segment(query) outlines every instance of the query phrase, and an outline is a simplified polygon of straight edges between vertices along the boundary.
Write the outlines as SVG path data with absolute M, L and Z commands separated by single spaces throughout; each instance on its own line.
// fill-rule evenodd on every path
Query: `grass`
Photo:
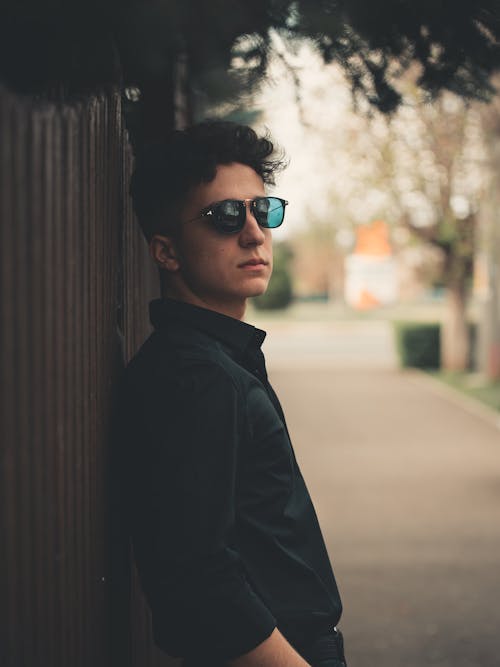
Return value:
M 440 371 L 429 371 L 429 374 L 455 389 L 500 412 L 500 380 L 494 381 L 489 381 L 480 374 L 474 373 L 464 373 Z

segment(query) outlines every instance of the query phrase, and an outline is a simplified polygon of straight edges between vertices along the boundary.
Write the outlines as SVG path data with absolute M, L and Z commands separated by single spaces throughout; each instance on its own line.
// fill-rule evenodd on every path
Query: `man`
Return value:
M 172 656 L 182 656 L 186 667 L 306 667 L 341 667 L 344 663 L 341 634 L 334 628 L 341 615 L 341 602 L 311 500 L 294 457 L 281 406 L 268 381 L 261 346 L 266 333 L 242 322 L 248 298 L 265 292 L 272 272 L 272 230 L 283 222 L 286 200 L 267 196 L 265 188 L 282 165 L 270 141 L 244 126 L 213 120 L 174 134 L 168 146 L 151 147 L 138 156 L 131 186 L 136 213 L 160 273 L 162 297 L 149 305 L 154 332 L 127 367 L 121 416 L 127 455 L 125 481 L 135 556 L 142 584 L 151 608 L 155 643 Z

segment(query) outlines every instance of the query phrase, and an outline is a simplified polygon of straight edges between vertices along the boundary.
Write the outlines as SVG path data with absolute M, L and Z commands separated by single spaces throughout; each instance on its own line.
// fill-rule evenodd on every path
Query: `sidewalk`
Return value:
M 412 373 L 398 371 L 386 349 L 388 333 L 373 337 L 375 328 L 343 338 L 357 363 L 351 365 L 332 340 L 321 343 L 321 328 L 307 332 L 294 330 L 288 339 L 273 326 L 267 344 L 269 375 L 284 405 L 296 452 L 315 503 L 334 564 L 345 607 L 342 627 L 345 632 L 350 667 L 499 667 L 500 659 L 500 433 L 496 425 L 433 390 Z M 328 347 L 322 362 L 321 345 Z
M 275 322 L 263 322 L 264 329 L 269 332 L 264 344 L 266 357 L 274 367 L 323 367 L 327 365 L 336 367 L 387 368 L 397 368 L 398 362 L 394 343 L 393 328 L 389 322 L 382 320 L 361 321 L 357 320 L 310 322 L 293 322 L 284 320 Z

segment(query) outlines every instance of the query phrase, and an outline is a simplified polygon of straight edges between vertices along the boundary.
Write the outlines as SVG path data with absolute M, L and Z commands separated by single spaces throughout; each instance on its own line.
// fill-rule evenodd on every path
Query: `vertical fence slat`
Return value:
M 13 232 L 13 244 L 15 277 L 13 333 L 12 349 L 15 362 L 13 385 L 14 394 L 19 396 L 19 400 L 10 408 L 15 421 L 14 439 L 16 443 L 28 442 L 30 438 L 30 411 L 29 392 L 23 392 L 23 378 L 28 377 L 30 368 L 31 342 L 28 332 L 31 328 L 31 312 L 26 306 L 29 296 L 27 281 L 29 265 L 28 232 L 26 225 L 13 224 L 11 228 Z M 19 567 L 26 572 L 27 584 L 20 589 L 18 622 L 24 625 L 32 625 L 34 621 L 32 599 L 34 573 L 30 567 L 34 549 L 32 542 L 33 532 L 33 518 L 31 510 L 32 496 L 32 478 L 33 470 L 30 464 L 30 453 L 28 448 L 15 446 L 15 477 L 14 502 L 17 509 L 15 542 Z M 14 149 L 12 153 L 12 184 L 15 195 L 12 220 L 24 220 L 27 216 L 27 201 L 23 191 L 23 186 L 27 179 L 26 174 L 27 153 L 29 149 L 27 143 L 27 118 L 24 113 L 13 118 L 12 131 L 14 142 Z M 29 660 L 34 652 L 35 636 L 33 632 L 22 646 L 20 653 L 22 660 Z
M 0 251 L 3 257 L 0 263 L 2 323 L 15 321 L 15 297 L 14 280 L 15 276 L 14 231 L 10 223 L 14 217 L 15 187 L 4 187 L 7 183 L 11 186 L 13 154 L 15 147 L 15 140 L 11 131 L 15 109 L 14 101 L 8 97 L 0 107 L 0 137 L 2 149 L 0 153 L 0 175 L 1 181 L 0 212 Z M 1 507 L 6 507 L 8 502 L 15 498 L 17 467 L 14 448 L 8 444 L 15 442 L 15 420 L 10 406 L 5 398 L 0 403 L 0 423 L 4 440 L 0 471 L 2 475 L 0 486 Z M 2 588 L 4 603 L 0 609 L 0 617 L 1 627 L 7 628 L 9 623 L 14 624 L 20 621 L 19 603 L 17 595 L 15 564 L 17 557 L 17 546 L 13 539 L 5 539 L 0 554 L 0 571 L 5 574 Z M 13 333 L 5 325 L 0 327 L 0 365 L 5 389 L 14 385 L 16 370 Z M 15 651 L 14 637 L 7 631 L 4 642 L 0 642 L 0 659 L 3 664 Z M 6 536 L 14 536 L 16 531 L 14 512 L 4 512 L 1 516 L 1 526 Z

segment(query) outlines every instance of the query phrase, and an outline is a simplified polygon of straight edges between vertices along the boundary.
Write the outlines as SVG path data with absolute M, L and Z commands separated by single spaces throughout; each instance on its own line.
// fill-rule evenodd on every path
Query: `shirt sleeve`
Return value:
M 241 395 L 230 376 L 215 364 L 196 362 L 183 369 L 176 380 L 163 381 L 159 378 L 131 404 L 128 413 L 136 415 L 130 422 L 128 437 L 131 441 L 130 476 L 130 494 L 134 551 L 142 584 L 152 611 L 155 642 L 168 653 L 175 656 L 207 655 L 228 659 L 244 654 L 265 640 L 276 626 L 276 620 L 248 582 L 242 561 L 230 538 L 235 520 L 236 489 L 239 449 L 246 427 Z

